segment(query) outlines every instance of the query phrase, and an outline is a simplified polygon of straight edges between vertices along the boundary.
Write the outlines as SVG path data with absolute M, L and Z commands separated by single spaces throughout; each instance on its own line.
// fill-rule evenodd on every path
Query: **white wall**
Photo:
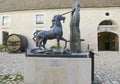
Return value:
M 51 24 L 51 20 L 53 16 L 57 14 L 61 14 L 65 12 L 72 10 L 70 9 L 52 9 L 48 10 L 42 10 L 26 11 L 22 11 L 10 12 L 0 13 L 0 44 L 2 43 L 1 38 L 2 38 L 1 31 L 10 31 L 11 33 L 22 34 L 28 37 L 29 41 L 30 47 L 35 47 L 35 44 L 32 39 L 33 38 L 33 34 L 35 31 L 36 30 L 43 30 L 50 29 Z M 87 50 L 87 46 L 88 44 L 90 45 L 90 49 L 97 50 L 97 28 L 100 22 L 104 20 L 109 20 L 109 19 L 113 20 L 117 23 L 119 28 L 118 29 L 116 32 L 119 34 L 120 30 L 120 11 L 118 6 L 118 8 L 81 8 L 80 13 L 80 24 L 81 38 L 86 40 L 83 42 L 82 43 L 82 50 L 86 51 Z M 70 14 L 65 15 L 66 18 L 65 23 L 63 23 L 63 33 L 64 33 L 63 37 L 64 37 L 68 40 L 69 40 L 70 30 L 69 26 L 70 20 Z M 3 15 L 9 15 L 10 17 L 10 26 L 9 24 L 8 28 L 3 28 L 3 26 L 1 24 L 1 19 Z M 36 20 L 36 14 L 45 14 L 45 24 L 43 25 L 37 25 L 35 24 Z M 49 47 L 56 44 L 56 42 L 55 40 L 53 44 L 52 42 L 54 41 L 48 41 L 47 44 L 48 48 Z M 105 13 L 108 12 L 110 13 L 110 16 L 105 16 Z M 63 43 L 62 46 L 64 45 Z M 69 45 L 68 46 L 69 48 Z

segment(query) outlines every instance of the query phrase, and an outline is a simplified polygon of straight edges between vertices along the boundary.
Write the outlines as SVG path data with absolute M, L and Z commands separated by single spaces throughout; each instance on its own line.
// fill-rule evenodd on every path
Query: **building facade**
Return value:
M 104 1 L 99 4 L 97 4 L 101 2 L 97 2 L 93 4 L 92 2 L 87 2 L 79 1 L 81 2 L 80 15 L 80 34 L 82 39 L 85 39 L 85 41 L 82 41 L 82 51 L 94 50 L 97 51 L 119 51 L 120 49 L 120 5 L 119 0 L 116 0 L 114 3 L 109 1 L 108 0 L 107 4 L 103 3 Z M 58 5 L 55 5 L 55 2 L 51 7 L 48 0 L 48 3 L 43 3 L 45 4 L 49 4 L 46 8 L 44 6 L 40 6 L 34 7 L 33 5 L 38 4 L 35 2 L 33 3 L 32 8 L 30 4 L 30 6 L 20 8 L 18 4 L 15 9 L 14 7 L 13 9 L 10 5 L 7 5 L 11 7 L 5 8 L 5 7 L 0 10 L 0 44 L 4 44 L 5 42 L 6 37 L 10 34 L 14 34 L 13 33 L 17 34 L 21 34 L 25 36 L 26 36 L 29 41 L 29 48 L 32 48 L 36 46 L 36 45 L 32 38 L 35 31 L 45 30 L 49 30 L 52 23 L 51 21 L 54 15 L 64 13 L 72 10 L 71 9 L 72 4 L 76 1 L 72 1 L 68 3 L 70 4 L 62 2 L 56 3 Z M 63 37 L 67 39 L 68 41 L 70 38 L 70 14 L 67 14 L 63 16 L 67 17 L 66 18 L 65 23 L 62 23 L 63 27 Z M 50 40 L 52 41 L 48 41 L 46 45 L 49 47 L 55 45 L 56 45 L 56 40 Z M 64 44 L 62 41 L 61 43 L 62 47 Z M 68 49 L 69 47 L 69 42 L 68 44 Z M 26 1 L 28 0 L 24 0 Z M 1 3 L 0 5 L 1 7 Z

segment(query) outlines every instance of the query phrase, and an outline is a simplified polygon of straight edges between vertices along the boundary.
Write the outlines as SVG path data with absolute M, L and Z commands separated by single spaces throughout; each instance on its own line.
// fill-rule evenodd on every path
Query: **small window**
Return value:
M 9 16 L 3 16 L 2 19 L 2 26 L 8 26 L 9 22 Z
M 40 14 L 36 15 L 36 24 L 44 24 L 44 15 L 43 14 Z

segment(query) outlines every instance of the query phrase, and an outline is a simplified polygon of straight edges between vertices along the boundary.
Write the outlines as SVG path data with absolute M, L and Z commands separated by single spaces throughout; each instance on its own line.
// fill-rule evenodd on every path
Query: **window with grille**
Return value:
M 8 26 L 9 24 L 9 20 L 10 20 L 9 16 L 3 16 L 2 19 L 2 26 Z
M 36 17 L 36 24 L 44 24 L 44 15 L 42 14 L 37 14 Z

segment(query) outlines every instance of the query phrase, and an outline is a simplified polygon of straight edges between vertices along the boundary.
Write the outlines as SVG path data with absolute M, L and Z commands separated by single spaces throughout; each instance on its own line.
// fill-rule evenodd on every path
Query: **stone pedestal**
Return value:
M 33 55 L 26 57 L 25 68 L 25 84 L 91 84 L 91 58 L 80 57 L 78 56 L 70 57 L 70 58 L 65 56 L 68 56 L 66 55 L 64 56 L 60 55 L 54 56 L 56 55 L 52 56 L 52 54 L 50 57 L 45 56 L 45 57 L 41 55 L 39 57 L 35 55 L 36 56 L 31 56 Z

